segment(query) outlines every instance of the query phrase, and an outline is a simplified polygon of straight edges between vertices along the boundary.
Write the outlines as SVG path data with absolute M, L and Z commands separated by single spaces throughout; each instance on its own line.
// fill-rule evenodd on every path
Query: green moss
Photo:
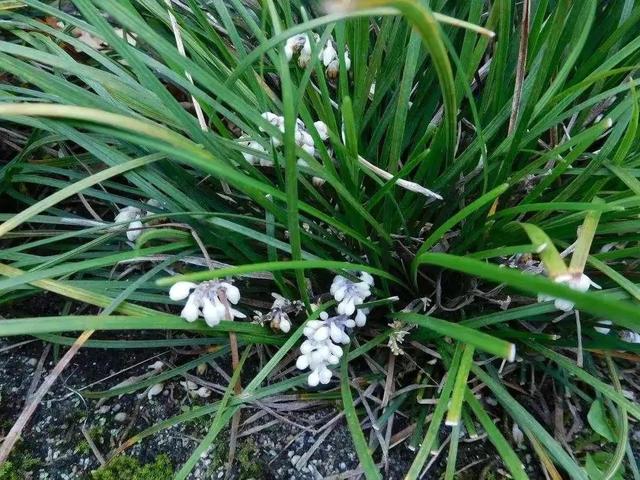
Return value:
M 28 473 L 37 467 L 39 463 L 39 461 L 28 455 L 19 454 L 17 455 L 12 455 L 11 459 L 0 466 L 0 480 L 23 480 L 29 476 Z
M 239 443 L 236 451 L 234 463 L 234 478 L 238 478 L 244 480 L 256 480 L 265 478 L 264 466 L 259 460 L 259 450 L 252 440 L 247 440 L 242 443 Z M 211 462 L 208 468 L 206 478 L 216 478 L 213 475 L 218 469 L 227 466 L 229 449 L 228 446 L 228 436 L 226 432 L 217 439 L 210 454 Z
M 250 439 L 240 446 L 237 452 L 236 463 L 239 468 L 239 473 L 238 477 L 244 479 L 257 479 L 264 478 L 263 465 L 256 460 L 258 457 L 258 450 L 255 444 Z
M 91 451 L 90 445 L 89 444 L 86 440 L 82 440 L 82 441 L 78 443 L 75 449 L 75 452 L 80 454 L 83 455 L 89 454 Z
M 106 466 L 92 473 L 91 480 L 164 480 L 172 478 L 174 473 L 173 467 L 167 455 L 162 454 L 157 456 L 154 462 L 149 464 L 143 465 L 135 458 L 128 456 L 118 456 Z

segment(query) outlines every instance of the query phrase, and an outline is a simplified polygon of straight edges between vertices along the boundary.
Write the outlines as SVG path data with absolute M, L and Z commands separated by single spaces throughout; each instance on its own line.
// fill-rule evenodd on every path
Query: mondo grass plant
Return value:
M 260 400 L 288 392 L 298 399 L 334 399 L 343 410 L 363 474 L 369 479 L 386 477 L 392 447 L 414 450 L 407 479 L 430 478 L 434 452 L 445 458 L 444 479 L 453 479 L 464 465 L 457 456 L 463 442 L 485 438 L 501 456 L 497 468 L 514 478 L 640 479 L 630 437 L 640 415 L 632 376 L 640 354 L 640 290 L 638 283 L 640 212 L 637 75 L 640 58 L 640 4 L 631 0 L 466 0 L 359 0 L 328 2 L 293 0 L 0 0 L 0 243 L 0 336 L 32 336 L 56 345 L 71 346 L 28 403 L 0 449 L 2 463 L 46 392 L 79 348 L 192 347 L 200 356 L 117 388 L 81 392 L 87 398 L 105 398 L 154 388 L 212 359 L 230 356 L 233 373 L 226 389 L 198 407 L 137 432 L 111 452 L 110 459 L 165 428 L 200 419 L 211 423 L 204 439 L 174 476 L 185 479 L 222 430 L 229 428 L 233 446 L 242 412 Z M 29 302 L 46 290 L 61 299 L 45 316 L 32 316 Z M 585 423 L 583 429 L 568 431 L 576 418 Z M 529 451 L 537 461 L 524 466 Z M 116 337 L 104 331 L 129 331 Z

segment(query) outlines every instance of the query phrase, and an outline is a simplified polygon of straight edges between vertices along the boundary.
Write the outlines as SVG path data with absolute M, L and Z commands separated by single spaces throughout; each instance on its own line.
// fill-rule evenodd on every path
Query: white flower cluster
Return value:
M 595 283 L 585 274 L 581 273 L 582 274 L 565 274 L 557 276 L 554 280 L 554 282 L 563 284 L 576 291 L 584 293 L 588 291 L 591 286 L 599 290 L 601 287 Z M 574 303 L 568 300 L 554 297 L 552 296 L 542 294 L 538 296 L 538 301 L 541 302 L 549 301 L 553 300 L 555 307 L 559 310 L 566 312 L 570 312 L 574 307 Z
M 114 223 L 129 222 L 127 228 L 126 234 L 128 239 L 133 242 L 139 237 L 142 232 L 143 224 L 141 219 L 153 213 L 133 206 L 127 206 L 120 211 L 114 218 Z M 146 202 L 149 206 L 160 208 L 162 204 L 157 200 L 151 199 Z
M 187 321 L 192 322 L 202 316 L 207 324 L 211 327 L 218 325 L 226 316 L 226 308 L 220 298 L 220 294 L 223 292 L 229 302 L 234 305 L 238 303 L 240 299 L 240 290 L 229 282 L 217 281 L 206 281 L 199 284 L 183 281 L 174 284 L 171 288 L 169 294 L 171 300 L 176 301 L 188 299 L 180 315 Z M 236 318 L 246 318 L 245 314 L 232 308 L 229 308 L 229 320 Z
M 373 277 L 364 271 L 359 274 L 360 282 L 355 282 L 339 275 L 334 278 L 330 291 L 338 303 L 337 310 L 338 315 L 330 318 L 327 312 L 321 312 L 319 320 L 310 320 L 304 328 L 304 334 L 307 338 L 300 347 L 300 355 L 297 360 L 296 365 L 298 369 L 303 370 L 309 368 L 311 372 L 307 380 L 309 385 L 313 387 L 331 382 L 332 373 L 328 366 L 338 364 L 343 353 L 340 345 L 350 343 L 350 338 L 345 329 L 365 325 L 368 309 L 356 309 L 371 293 L 370 289 L 373 284 Z M 356 312 L 355 318 L 350 317 Z
M 284 49 L 285 57 L 290 61 L 296 55 L 298 55 L 298 64 L 301 68 L 305 68 L 311 60 L 312 47 L 310 38 L 308 34 L 299 34 L 289 38 L 286 42 Z M 329 78 L 334 79 L 337 77 L 339 70 L 339 61 L 337 45 L 332 39 L 328 39 L 326 43 L 319 53 L 318 58 L 326 68 L 325 73 Z M 351 62 L 348 50 L 345 49 L 344 59 L 347 72 L 350 68 Z M 316 44 L 320 39 L 319 35 L 313 33 Z
M 354 320 L 343 314 L 331 318 L 326 312 L 322 312 L 319 320 L 312 320 L 308 322 L 304 330 L 304 335 L 308 338 L 302 344 L 300 348 L 301 355 L 297 359 L 296 365 L 298 369 L 303 370 L 309 368 L 311 372 L 307 379 L 309 386 L 316 387 L 319 383 L 326 384 L 330 382 L 332 374 L 327 365 L 338 365 L 343 352 L 339 344 L 348 344 L 350 340 L 349 335 L 345 332 L 345 328 L 352 328 L 356 325 Z
M 306 129 L 304 124 L 300 119 L 296 119 L 294 136 L 296 145 L 306 152 L 311 156 L 315 156 L 315 144 L 313 138 Z M 262 117 L 277 128 L 284 134 L 285 129 L 285 122 L 284 117 L 275 114 L 271 112 L 264 112 Z M 264 158 L 254 153 L 242 152 L 246 161 L 252 164 L 258 164 L 261 166 L 273 166 L 273 160 L 269 158 Z M 266 154 L 266 151 L 260 142 L 246 138 L 239 143 L 253 150 L 260 154 Z M 322 141 L 326 141 L 329 137 L 327 125 L 321 121 L 315 121 L 314 125 Z M 282 143 L 278 137 L 271 137 L 271 141 L 275 147 L 279 147 Z M 309 165 L 303 159 L 299 159 L 297 163 L 301 166 Z

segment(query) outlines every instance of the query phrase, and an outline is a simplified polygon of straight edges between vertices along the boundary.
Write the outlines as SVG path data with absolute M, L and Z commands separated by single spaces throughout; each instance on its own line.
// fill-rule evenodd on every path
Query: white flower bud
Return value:
M 300 370 L 304 370 L 309 367 L 309 358 L 305 355 L 301 355 L 301 356 L 297 358 L 296 365 L 296 367 Z
M 311 340 L 306 340 L 300 345 L 300 350 L 303 355 L 307 355 L 313 350 L 314 346 L 314 345 Z
M 114 223 L 117 223 L 129 221 L 130 222 L 134 220 L 139 218 L 141 214 L 141 210 L 139 208 L 131 206 L 127 206 L 120 211 L 114 218 Z
M 136 220 L 132 222 L 131 222 L 126 233 L 127 237 L 129 241 L 134 241 L 139 237 L 142 232 L 143 225 L 141 221 L 140 220 Z
M 322 141 L 326 141 L 329 137 L 329 131 L 328 127 L 324 122 L 320 121 L 315 121 L 314 124 L 319 136 Z
M 360 273 L 359 278 L 364 282 L 371 286 L 375 285 L 374 284 L 374 280 L 373 276 L 368 273 L 369 272 L 362 272 Z
M 196 321 L 200 313 L 199 308 L 199 303 L 192 294 L 187 301 L 187 302 L 181 312 L 180 316 L 189 322 Z
M 313 370 L 308 377 L 307 382 L 308 380 L 308 385 L 312 387 L 316 387 L 319 384 L 320 380 L 319 373 L 317 370 Z
M 235 286 L 231 284 L 226 282 L 221 282 L 220 286 L 225 288 L 226 298 L 234 305 L 238 303 L 240 299 L 240 293 L 239 289 Z
M 290 331 L 291 325 L 290 321 L 288 319 L 282 318 L 280 321 L 279 327 L 282 332 L 287 333 Z
M 333 61 L 337 58 L 337 52 L 333 46 L 333 42 L 329 40 L 325 46 L 322 52 L 322 61 L 324 66 L 326 67 Z
M 221 317 L 218 309 L 210 299 L 205 297 L 203 300 L 203 307 L 202 311 L 205 321 L 209 327 L 213 327 L 217 326 L 221 322 Z
M 313 335 L 313 340 L 317 342 L 320 342 L 326 340 L 329 336 L 329 328 L 325 326 L 323 326 L 316 330 L 314 334 Z
M 320 383 L 324 384 L 328 384 L 330 381 L 332 376 L 332 372 L 327 368 L 325 367 L 324 369 L 320 370 L 319 375 L 319 379 Z
M 184 281 L 180 281 L 171 286 L 169 293 L 170 300 L 176 301 L 183 300 L 189 296 L 190 291 L 196 287 L 196 283 Z

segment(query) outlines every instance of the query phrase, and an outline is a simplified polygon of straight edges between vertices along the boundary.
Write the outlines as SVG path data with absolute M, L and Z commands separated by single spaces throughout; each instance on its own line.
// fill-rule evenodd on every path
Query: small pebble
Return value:
M 114 417 L 114 419 L 118 422 L 122 423 L 126 421 L 128 417 L 126 413 L 124 412 L 118 412 Z

